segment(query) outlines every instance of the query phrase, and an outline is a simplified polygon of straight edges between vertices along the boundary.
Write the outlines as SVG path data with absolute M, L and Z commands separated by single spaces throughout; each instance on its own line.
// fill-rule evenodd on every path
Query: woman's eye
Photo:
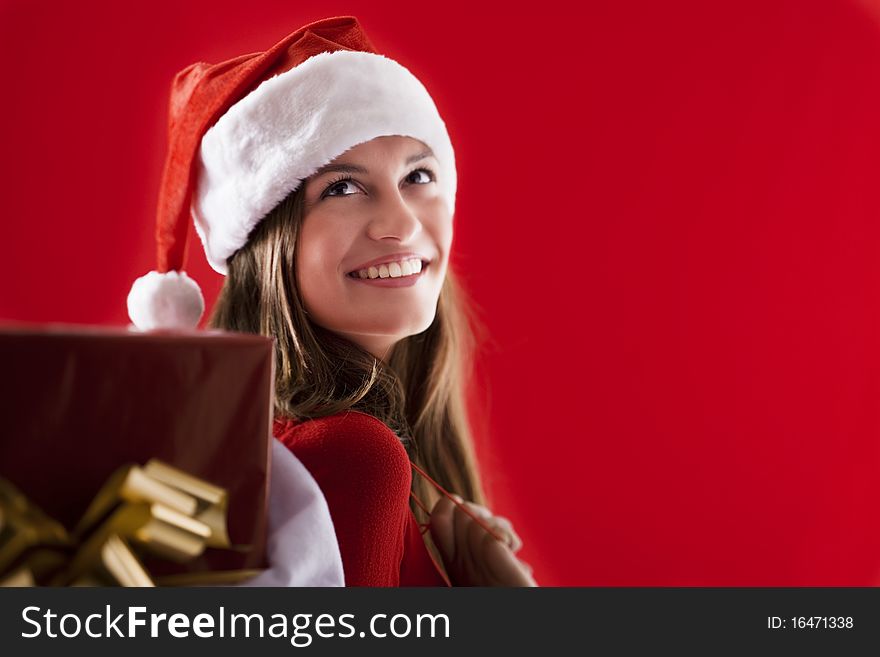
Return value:
M 406 178 L 411 179 L 415 176 L 418 180 L 413 180 L 411 181 L 417 184 L 425 184 L 434 181 L 434 175 L 432 171 L 428 169 L 424 168 L 414 170 Z
M 324 196 L 344 196 L 349 195 L 352 193 L 356 193 L 356 188 L 350 179 L 342 179 L 332 183 L 325 189 Z M 349 193 L 344 192 L 348 188 L 354 190 Z M 335 191 L 341 191 L 341 193 L 332 193 Z

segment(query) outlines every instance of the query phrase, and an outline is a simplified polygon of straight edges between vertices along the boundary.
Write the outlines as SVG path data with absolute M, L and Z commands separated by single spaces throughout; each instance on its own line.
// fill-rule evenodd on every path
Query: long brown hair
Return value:
M 304 182 L 255 227 L 245 246 L 230 257 L 228 273 L 208 324 L 212 327 L 275 337 L 275 413 L 298 419 L 318 418 L 351 409 L 374 415 L 392 429 L 402 441 L 411 459 L 446 489 L 478 503 L 486 502 L 476 462 L 466 400 L 472 375 L 471 364 L 483 328 L 450 266 L 441 290 L 434 321 L 424 332 L 404 338 L 395 345 L 386 364 L 359 346 L 313 322 L 303 306 L 295 275 L 296 248 L 304 215 Z M 440 494 L 414 470 L 413 493 L 431 508 Z M 425 523 L 428 517 L 413 503 L 415 516 Z

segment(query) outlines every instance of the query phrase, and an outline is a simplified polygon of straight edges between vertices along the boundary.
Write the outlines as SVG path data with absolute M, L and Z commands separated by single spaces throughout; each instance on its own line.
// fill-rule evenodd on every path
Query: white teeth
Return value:
M 366 269 L 362 269 L 356 272 L 357 277 L 365 279 L 386 278 L 395 278 L 417 274 L 422 271 L 422 263 L 420 259 L 414 258 L 395 262 L 387 263 L 377 266 L 372 266 Z

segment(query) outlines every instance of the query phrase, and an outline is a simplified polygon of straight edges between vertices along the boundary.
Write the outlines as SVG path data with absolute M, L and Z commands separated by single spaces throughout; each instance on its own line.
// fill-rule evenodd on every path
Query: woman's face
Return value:
M 434 318 L 441 288 L 445 276 L 452 239 L 452 216 L 435 182 L 439 164 L 424 143 L 409 137 L 386 136 L 355 146 L 306 180 L 304 217 L 297 246 L 296 275 L 304 306 L 314 322 L 357 343 L 378 358 L 385 359 L 395 342 L 428 329 Z

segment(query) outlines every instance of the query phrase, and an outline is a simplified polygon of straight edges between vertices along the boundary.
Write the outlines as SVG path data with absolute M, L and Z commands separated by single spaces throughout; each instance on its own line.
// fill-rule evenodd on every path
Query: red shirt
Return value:
M 409 504 L 413 468 L 405 449 L 398 436 L 379 419 L 359 411 L 351 410 L 331 416 L 303 421 L 284 417 L 275 418 L 273 433 L 300 460 L 315 479 L 326 498 L 339 545 L 346 586 L 448 586 L 427 548 Z

